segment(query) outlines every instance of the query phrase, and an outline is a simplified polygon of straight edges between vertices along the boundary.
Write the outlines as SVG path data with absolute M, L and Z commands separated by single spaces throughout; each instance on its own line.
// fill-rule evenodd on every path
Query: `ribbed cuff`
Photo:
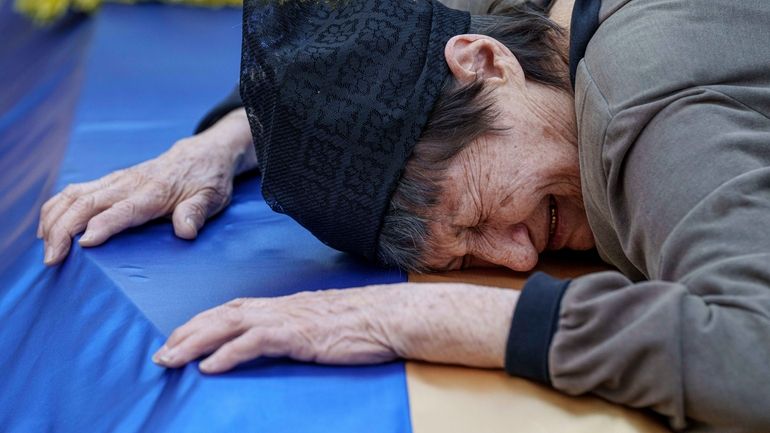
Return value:
M 243 103 L 240 96 L 239 88 L 238 86 L 223 100 L 208 112 L 198 124 L 195 130 L 195 134 L 202 132 L 210 127 L 230 112 L 238 108 L 243 107 Z
M 545 384 L 550 385 L 550 379 L 548 358 L 550 346 L 553 336 L 558 328 L 561 299 L 571 280 L 560 280 L 543 273 L 537 272 L 529 278 L 517 302 L 514 313 L 508 338 L 506 350 L 505 369 L 508 374 L 529 379 Z

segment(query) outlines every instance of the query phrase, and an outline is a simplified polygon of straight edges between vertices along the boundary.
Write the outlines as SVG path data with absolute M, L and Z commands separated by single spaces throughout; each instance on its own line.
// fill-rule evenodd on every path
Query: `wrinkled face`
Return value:
M 594 241 L 587 222 L 581 195 L 577 148 L 547 116 L 521 109 L 524 105 L 511 104 L 512 108 L 502 111 L 500 120 L 511 128 L 501 133 L 489 134 L 472 143 L 453 159 L 448 170 L 441 201 L 430 213 L 429 244 L 424 258 L 433 270 L 447 270 L 473 266 L 499 265 L 518 271 L 527 271 L 536 266 L 540 252 L 565 248 L 580 250 L 593 248 Z

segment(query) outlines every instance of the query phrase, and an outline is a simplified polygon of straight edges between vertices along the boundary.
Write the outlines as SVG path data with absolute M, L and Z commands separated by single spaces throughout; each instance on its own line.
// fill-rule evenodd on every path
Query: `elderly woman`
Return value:
M 283 356 L 324 363 L 376 363 L 400 357 L 494 368 L 547 384 L 569 394 L 593 393 L 615 402 L 653 410 L 667 417 L 674 428 L 695 431 L 770 432 L 770 265 L 770 232 L 762 228 L 770 219 L 770 47 L 767 43 L 770 4 L 762 1 L 584 1 L 558 0 L 547 9 L 525 5 L 494 10 L 495 16 L 472 16 L 428 1 L 394 2 L 337 1 L 333 6 L 297 2 L 245 7 L 240 99 L 231 98 L 206 118 L 199 134 L 180 141 L 158 158 L 88 183 L 70 186 L 43 206 L 39 234 L 46 243 L 45 263 L 56 264 L 66 256 L 72 237 L 85 229 L 80 245 L 96 246 L 121 230 L 169 214 L 178 237 L 194 238 L 207 219 L 228 204 L 234 175 L 259 167 L 264 195 L 273 209 L 290 215 L 329 245 L 383 263 L 417 271 L 498 265 L 521 271 L 533 268 L 544 249 L 595 249 L 619 270 L 560 281 L 540 273 L 530 278 L 522 292 L 459 284 L 407 284 L 314 292 L 274 299 L 240 299 L 203 313 L 175 331 L 153 360 L 175 368 L 206 354 L 199 369 L 217 374 L 258 356 Z

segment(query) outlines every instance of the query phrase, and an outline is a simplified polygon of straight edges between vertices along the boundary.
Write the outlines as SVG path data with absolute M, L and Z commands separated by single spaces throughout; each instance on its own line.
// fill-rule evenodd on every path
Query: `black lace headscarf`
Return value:
M 244 5 L 243 39 L 241 73 L 241 94 L 249 119 L 262 175 L 262 193 L 273 210 L 289 215 L 331 247 L 375 260 L 378 236 L 392 194 L 449 73 L 444 56 L 445 45 L 452 36 L 467 33 L 471 16 L 429 0 L 247 0 Z

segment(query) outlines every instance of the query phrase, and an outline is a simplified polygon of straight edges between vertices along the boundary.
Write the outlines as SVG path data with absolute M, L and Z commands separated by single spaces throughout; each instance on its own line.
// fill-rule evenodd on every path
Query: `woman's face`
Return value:
M 518 95 L 506 95 L 502 92 L 497 99 L 509 101 L 502 105 L 499 121 L 510 129 L 500 133 L 489 134 L 472 143 L 453 159 L 449 167 L 440 202 L 430 213 L 429 240 L 425 259 L 433 270 L 446 270 L 472 266 L 500 265 L 517 271 L 527 271 L 536 266 L 540 252 L 565 248 L 578 250 L 591 249 L 595 244 L 588 225 L 582 200 L 577 148 L 569 132 L 544 111 L 540 113 Z

